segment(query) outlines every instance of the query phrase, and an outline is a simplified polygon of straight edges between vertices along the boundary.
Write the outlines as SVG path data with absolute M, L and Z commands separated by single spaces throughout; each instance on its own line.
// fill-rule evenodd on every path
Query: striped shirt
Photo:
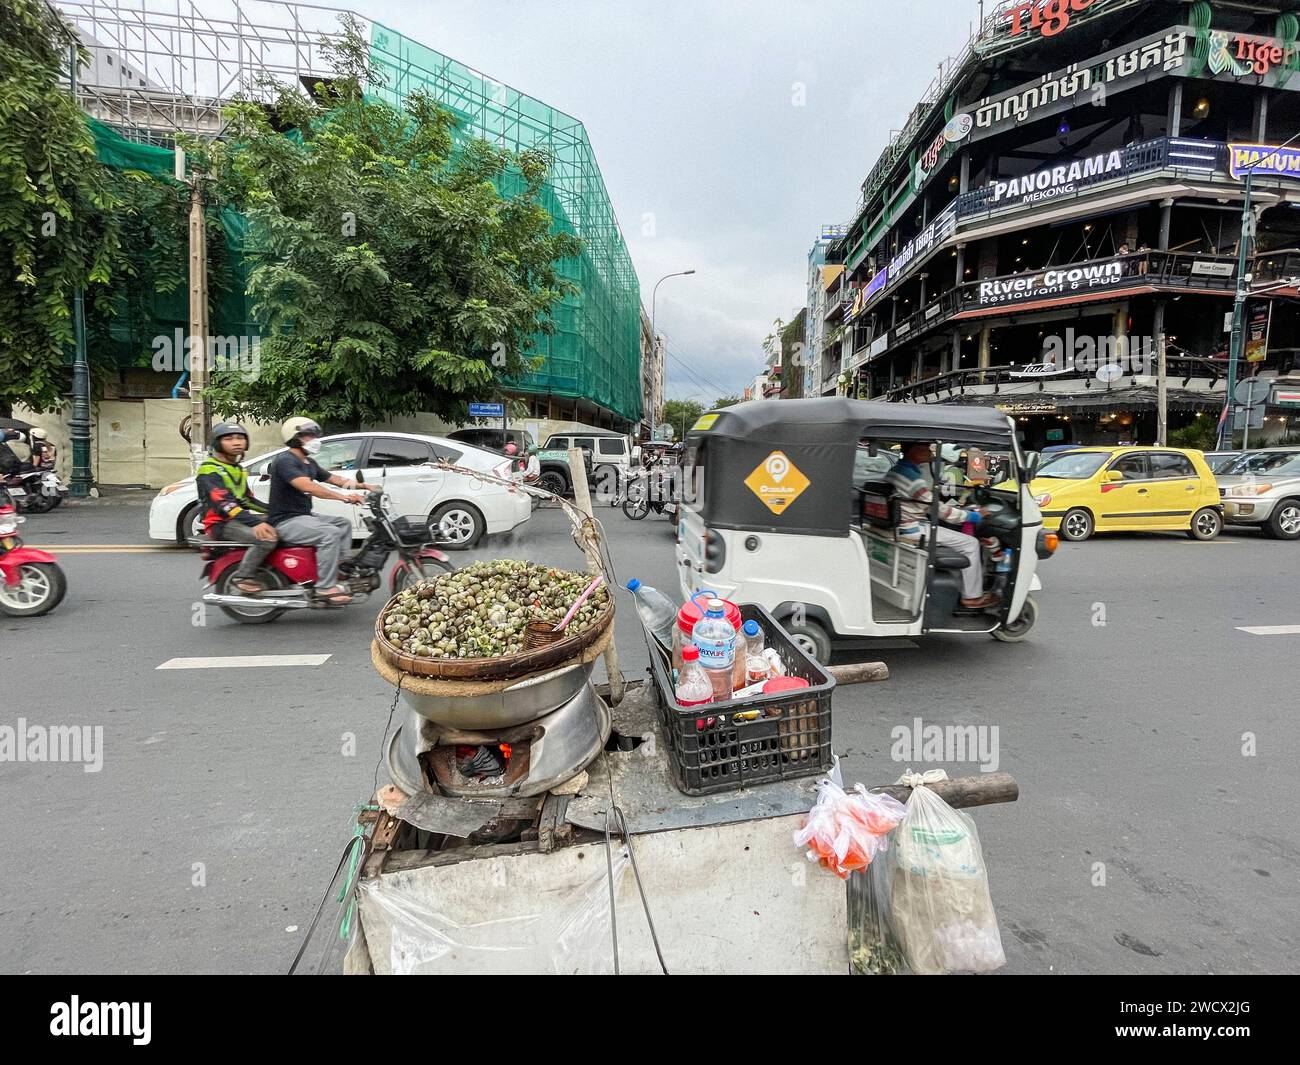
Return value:
M 907 460 L 903 460 L 894 466 L 886 478 L 900 501 L 900 518 L 897 536 L 919 538 L 929 524 L 933 495 L 933 482 L 930 473 Z M 978 523 L 982 517 L 978 511 L 969 511 L 940 499 L 938 509 L 939 519 L 947 524 L 958 525 L 968 522 Z

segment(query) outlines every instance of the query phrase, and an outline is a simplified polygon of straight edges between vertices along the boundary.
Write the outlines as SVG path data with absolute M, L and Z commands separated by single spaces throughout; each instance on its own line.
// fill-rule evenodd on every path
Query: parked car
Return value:
M 546 450 L 565 449 L 574 446 L 588 449 L 592 454 L 593 467 L 615 466 L 624 474 L 640 461 L 640 448 L 632 444 L 628 436 L 611 432 L 593 432 L 575 431 L 554 434 L 548 438 L 544 446 Z
M 513 429 L 508 430 L 488 427 L 471 427 L 454 431 L 447 436 L 448 440 L 455 441 L 503 454 L 507 443 L 514 443 L 519 452 L 525 452 L 535 447 L 535 441 L 527 430 Z
M 367 432 L 324 437 L 315 461 L 329 472 L 355 474 L 368 483 L 383 484 L 394 515 L 426 518 L 436 529 L 438 543 L 451 549 L 471 548 L 483 535 L 507 532 L 529 519 L 532 505 L 525 493 L 455 472 L 431 468 L 425 463 L 443 461 L 507 477 L 512 463 L 496 453 L 444 438 L 402 433 Z M 202 535 L 201 513 L 193 477 L 165 486 L 156 496 L 150 509 L 149 538 L 183 544 Z M 286 449 L 281 448 L 245 461 L 253 496 L 265 502 L 269 496 L 271 460 Z M 318 499 L 313 501 L 315 513 L 346 517 L 353 525 L 354 540 L 367 535 L 362 519 L 365 509 L 336 501 Z
M 1046 528 L 1073 542 L 1087 540 L 1094 532 L 1179 530 L 1198 540 L 1212 540 L 1220 534 L 1224 521 L 1218 486 L 1201 451 L 1158 447 L 1093 447 L 1070 450 L 1044 460 L 1030 486 L 1040 508 Z
M 1275 447 L 1240 453 L 1235 460 L 1216 475 L 1223 501 L 1225 521 L 1230 525 L 1263 527 L 1272 537 L 1287 540 L 1300 539 L 1300 447 Z
M 539 477 L 536 486 L 560 496 L 567 496 L 572 492 L 573 480 L 569 462 L 569 454 L 567 450 L 552 450 L 542 449 L 536 452 L 539 463 Z M 582 448 L 581 453 L 583 458 L 584 470 L 590 480 L 592 469 L 592 457 L 590 449 Z
M 1222 473 L 1226 473 L 1228 468 L 1242 456 L 1243 452 L 1239 451 L 1222 451 L 1220 452 L 1206 452 L 1205 457 L 1207 464 L 1216 476 Z

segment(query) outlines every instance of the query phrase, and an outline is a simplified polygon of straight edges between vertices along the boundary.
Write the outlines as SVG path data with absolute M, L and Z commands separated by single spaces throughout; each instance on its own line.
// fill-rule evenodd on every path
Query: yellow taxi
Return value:
M 1054 454 L 1043 461 L 1029 487 L 1041 511 L 1046 529 L 1058 531 L 1060 538 L 1075 542 L 1087 540 L 1096 532 L 1184 531 L 1195 540 L 1214 540 L 1223 529 L 1222 505 L 1216 481 L 1201 451 L 1158 447 L 1084 447 Z

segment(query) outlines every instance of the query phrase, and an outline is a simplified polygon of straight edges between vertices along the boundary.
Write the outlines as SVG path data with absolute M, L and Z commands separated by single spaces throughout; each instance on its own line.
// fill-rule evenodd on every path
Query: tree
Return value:
M 71 302 L 78 287 L 107 284 L 118 249 L 115 203 L 85 119 L 75 100 L 58 82 L 67 71 L 73 35 L 45 0 L 6 0 L 0 7 L 0 200 L 0 372 L 0 409 L 20 401 L 40 411 L 57 407 L 67 386 L 63 355 L 73 341 Z M 88 62 L 86 50 L 78 45 L 75 52 L 81 62 Z
M 673 426 L 674 431 L 678 439 L 684 439 L 686 433 L 705 412 L 703 407 L 692 400 L 684 400 L 670 399 L 664 403 L 663 421 Z
M 714 402 L 711 409 L 721 409 L 738 404 L 742 402 L 742 397 L 735 395 L 722 396 Z
M 375 82 L 366 44 L 352 16 L 343 16 L 343 38 L 326 48 L 338 74 L 310 100 L 292 86 L 272 85 L 273 104 L 243 100 L 227 110 L 231 140 L 198 152 L 197 163 L 213 175 L 212 195 L 246 213 L 250 224 L 248 290 L 261 331 L 258 374 L 216 373 L 211 391 L 215 409 L 268 420 L 304 412 L 346 426 L 425 411 L 451 419 L 464 417 L 466 400 L 486 397 L 531 368 L 530 336 L 554 332 L 550 309 L 575 288 L 558 274 L 558 261 L 579 254 L 582 242 L 570 234 L 552 231 L 552 219 L 540 201 L 550 162 L 540 151 L 509 152 L 477 139 L 454 140 L 455 118 L 425 94 L 413 93 L 400 110 L 363 91 Z

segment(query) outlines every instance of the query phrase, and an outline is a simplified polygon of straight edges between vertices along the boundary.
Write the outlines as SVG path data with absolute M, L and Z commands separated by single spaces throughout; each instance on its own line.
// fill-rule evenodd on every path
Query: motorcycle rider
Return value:
M 18 472 L 21 468 L 22 462 L 14 452 L 8 446 L 8 441 L 21 441 L 26 439 L 25 433 L 17 429 L 0 427 L 0 474 L 9 474 Z
M 266 506 L 254 498 L 248 488 L 247 475 L 241 463 L 248 447 L 248 432 L 241 424 L 223 422 L 213 426 L 209 438 L 210 455 L 199 465 L 196 475 L 199 501 L 204 508 L 203 525 L 206 534 L 213 540 L 233 542 L 247 545 L 247 549 L 236 570 L 233 583 L 242 594 L 252 595 L 264 590 L 256 575 L 264 560 L 278 545 L 278 533 L 268 519 Z
M 326 486 L 379 492 L 381 487 L 326 472 L 311 457 L 320 451 L 323 430 L 318 423 L 306 417 L 292 417 L 282 424 L 282 438 L 289 449 L 272 460 L 268 470 L 271 480 L 269 518 L 284 542 L 315 547 L 318 578 L 315 595 L 332 605 L 344 605 L 352 600 L 347 587 L 338 583 L 339 563 L 343 553 L 351 544 L 352 524 L 346 518 L 318 516 L 312 513 L 312 497 L 337 500 L 357 506 L 364 501 L 364 495 L 337 492 Z

